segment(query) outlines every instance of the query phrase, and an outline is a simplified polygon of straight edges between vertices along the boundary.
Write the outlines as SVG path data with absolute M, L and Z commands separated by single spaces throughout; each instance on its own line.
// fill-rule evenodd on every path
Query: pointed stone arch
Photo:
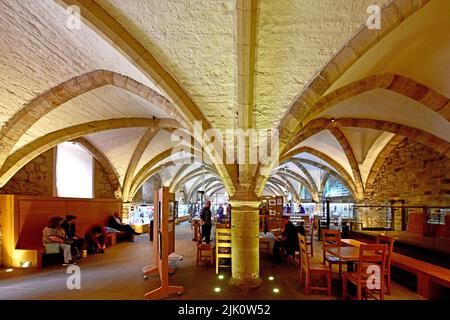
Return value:
M 103 152 L 102 152 L 86 139 L 82 137 L 73 139 L 71 141 L 81 145 L 84 148 L 97 160 L 102 167 L 105 172 L 114 191 L 115 197 L 118 199 L 122 198 L 121 185 L 119 180 L 119 176 L 117 172 L 109 160 Z
M 157 87 L 161 89 L 174 104 L 178 111 L 188 123 L 185 127 L 192 128 L 195 121 L 199 121 L 204 131 L 211 128 L 210 124 L 190 95 L 175 77 L 162 65 L 158 61 L 139 41 L 99 4 L 95 1 L 91 0 L 61 0 L 57 2 L 65 8 L 72 5 L 77 5 L 80 9 L 81 17 L 86 20 L 89 27 L 102 38 L 118 47 L 129 59 L 135 66 L 150 78 Z M 230 172 L 233 168 L 219 161 L 215 157 L 211 157 L 219 173 L 223 180 L 229 194 L 234 194 L 235 190 L 233 172 Z
M 450 99 L 432 88 L 425 85 L 413 79 L 394 73 L 383 73 L 379 74 L 371 75 L 337 89 L 321 98 L 310 111 L 307 118 L 302 123 L 306 123 L 322 112 L 336 104 L 343 101 L 366 92 L 376 89 L 385 89 L 399 94 L 414 100 L 429 108 L 433 111 L 438 113 L 448 120 L 450 120 Z
M 96 70 L 70 79 L 54 87 L 39 95 L 20 110 L 3 126 L 0 132 L 0 165 L 4 162 L 13 148 L 24 134 L 41 118 L 56 108 L 80 95 L 106 85 L 111 85 L 128 91 L 142 98 L 160 108 L 172 118 L 182 125 L 185 125 L 185 121 L 177 112 L 172 104 L 165 98 L 150 88 L 128 77 L 112 71 L 102 70 Z
M 133 177 L 134 177 L 137 166 L 143 155 L 146 149 L 158 132 L 160 128 L 156 127 L 150 127 L 144 134 L 141 138 L 132 155 L 130 161 L 128 165 L 124 179 L 124 184 L 122 189 L 123 197 L 128 199 L 130 191 Z
M 362 199 L 364 196 L 364 187 L 361 176 L 359 165 L 356 158 L 352 148 L 348 140 L 342 131 L 338 128 L 332 127 L 334 128 L 329 128 L 329 130 L 337 140 L 341 146 L 349 163 L 352 170 L 353 175 L 356 188 L 358 194 L 355 196 L 359 199 Z
M 334 168 L 345 181 L 350 188 L 349 190 L 356 198 L 357 192 L 356 186 L 352 178 L 348 172 L 336 161 L 324 153 L 313 148 L 304 146 L 305 147 L 300 147 L 291 151 L 284 155 L 281 161 L 285 161 L 293 157 L 298 154 L 305 152 L 313 155 L 319 158 L 327 163 Z
M 326 129 L 342 127 L 353 127 L 375 129 L 375 130 L 384 131 L 404 136 L 414 141 L 427 145 L 439 153 L 450 157 L 450 143 L 432 134 L 420 129 L 390 121 L 367 118 L 343 118 L 335 119 L 319 118 L 313 120 L 305 126 L 305 128 L 296 136 L 292 140 L 289 144 L 294 147 L 309 137 L 316 133 Z M 290 156 L 291 150 L 282 156 L 282 159 Z
M 281 122 L 279 127 L 280 131 L 280 150 L 283 152 L 290 150 L 284 147 L 299 131 L 304 124 L 303 121 L 307 114 L 321 98 L 326 91 L 365 53 L 405 20 L 426 5 L 431 0 L 423 0 L 412 5 L 407 1 L 393 1 L 381 9 L 381 21 L 383 28 L 379 30 L 369 30 L 367 26 L 363 25 L 356 33 L 354 37 L 335 54 L 330 60 L 316 75 L 312 80 L 302 91 L 292 104 L 287 114 Z
M 40 154 L 60 143 L 80 137 L 89 134 L 104 131 L 123 128 L 142 127 L 151 127 L 155 126 L 160 128 L 173 127 L 178 127 L 179 125 L 176 121 L 169 119 L 160 119 L 156 120 L 145 118 L 121 118 L 117 119 L 112 119 L 95 121 L 55 131 L 44 136 L 26 145 L 22 148 L 18 150 L 7 158 L 0 172 L 0 185 L 4 185 L 17 171 L 27 163 Z
M 389 156 L 392 151 L 406 138 L 402 136 L 396 135 L 390 140 L 378 155 L 373 163 L 370 171 L 366 181 L 365 192 L 365 196 L 367 197 L 372 193 L 374 183 L 380 169 L 385 161 Z

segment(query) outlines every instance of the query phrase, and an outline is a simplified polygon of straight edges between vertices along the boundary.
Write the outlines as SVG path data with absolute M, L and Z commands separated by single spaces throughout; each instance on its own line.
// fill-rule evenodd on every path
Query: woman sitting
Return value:
M 73 259 L 71 250 L 72 248 L 70 244 L 66 243 L 66 235 L 64 229 L 61 227 L 62 217 L 52 217 L 49 221 L 47 225 L 43 230 L 43 242 L 47 253 L 63 250 L 64 256 L 64 265 L 76 264 L 76 260 Z
M 65 230 L 66 238 L 71 241 L 72 241 L 72 252 L 75 257 L 80 257 L 80 252 L 82 251 L 85 240 L 83 238 L 76 235 L 76 225 L 74 221 L 78 218 L 74 215 L 68 214 L 67 216 L 66 214 L 66 219 L 61 223 L 61 227 Z

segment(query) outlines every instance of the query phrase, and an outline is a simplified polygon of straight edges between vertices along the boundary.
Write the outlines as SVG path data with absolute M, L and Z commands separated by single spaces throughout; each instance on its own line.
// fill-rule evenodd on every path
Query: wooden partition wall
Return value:
M 43 249 L 42 232 L 48 221 L 53 216 L 60 216 L 64 218 L 66 214 L 72 214 L 78 217 L 76 221 L 78 235 L 83 236 L 87 229 L 94 224 L 106 225 L 108 219 L 114 211 L 122 213 L 122 203 L 120 200 L 108 199 L 90 199 L 68 198 L 1 195 L 0 196 L 1 224 L 3 233 L 2 246 L 2 261 L 4 266 L 13 267 L 20 267 L 20 263 L 24 261 L 31 261 L 33 267 L 38 265 L 37 249 Z
M 155 264 L 143 267 L 144 277 L 152 276 L 159 274 L 161 286 L 145 294 L 145 299 L 162 299 L 174 294 L 181 295 L 184 287 L 169 285 L 169 273 L 174 270 L 168 266 L 168 255 L 173 252 L 174 248 L 175 222 L 175 210 L 174 195 L 169 192 L 169 187 L 162 187 L 159 191 L 155 191 L 154 196 L 154 237 L 152 250 L 155 260 Z

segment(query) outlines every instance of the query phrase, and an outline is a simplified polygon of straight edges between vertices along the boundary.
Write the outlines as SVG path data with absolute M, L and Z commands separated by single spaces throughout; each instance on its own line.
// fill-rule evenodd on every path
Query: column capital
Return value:
M 251 192 L 236 192 L 229 200 L 229 201 L 233 208 L 243 207 L 258 208 L 260 203 L 260 197 L 258 197 L 255 193 Z
M 251 211 L 256 210 L 258 209 L 260 205 L 260 201 L 259 199 L 255 200 L 248 200 L 236 199 L 232 198 L 228 200 L 232 207 L 232 210 L 239 211 Z

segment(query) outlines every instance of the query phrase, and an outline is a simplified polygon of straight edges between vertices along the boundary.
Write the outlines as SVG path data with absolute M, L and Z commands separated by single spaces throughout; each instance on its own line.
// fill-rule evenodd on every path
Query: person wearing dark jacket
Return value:
M 208 244 L 210 243 L 210 237 L 211 233 L 212 223 L 211 219 L 212 213 L 210 209 L 211 205 L 211 201 L 207 200 L 200 214 L 201 224 L 201 233 L 202 238 L 200 241 L 204 239 L 205 239 L 205 243 Z
M 300 225 L 297 228 L 298 233 L 299 233 L 304 236 L 306 236 L 306 231 L 304 225 L 304 221 L 300 221 Z
M 90 254 L 101 253 L 105 253 L 105 248 L 106 248 L 105 244 L 106 238 L 105 234 L 105 230 L 102 226 L 98 225 L 92 225 L 86 232 L 85 237 L 87 245 L 87 253 Z
M 282 220 L 284 225 L 282 233 L 280 238 L 275 240 L 274 244 L 273 253 L 273 262 L 282 262 L 282 255 L 281 248 L 285 248 L 285 255 L 290 256 L 294 255 L 295 251 L 299 251 L 298 231 L 294 224 L 289 220 L 289 216 L 282 216 Z
M 136 235 L 140 235 L 140 233 L 135 232 L 135 230 L 128 224 L 124 224 L 121 219 L 118 213 L 114 212 L 112 216 L 108 219 L 108 224 L 107 222 L 108 227 L 112 228 L 117 230 L 126 232 L 127 236 L 130 241 L 134 241 L 134 236 Z
M 69 239 L 73 241 L 72 246 L 79 254 L 82 250 L 83 244 L 85 243 L 85 239 L 76 235 L 76 225 L 74 221 L 78 218 L 74 215 L 68 214 L 65 219 L 61 224 L 61 226 L 65 231 L 67 239 Z

